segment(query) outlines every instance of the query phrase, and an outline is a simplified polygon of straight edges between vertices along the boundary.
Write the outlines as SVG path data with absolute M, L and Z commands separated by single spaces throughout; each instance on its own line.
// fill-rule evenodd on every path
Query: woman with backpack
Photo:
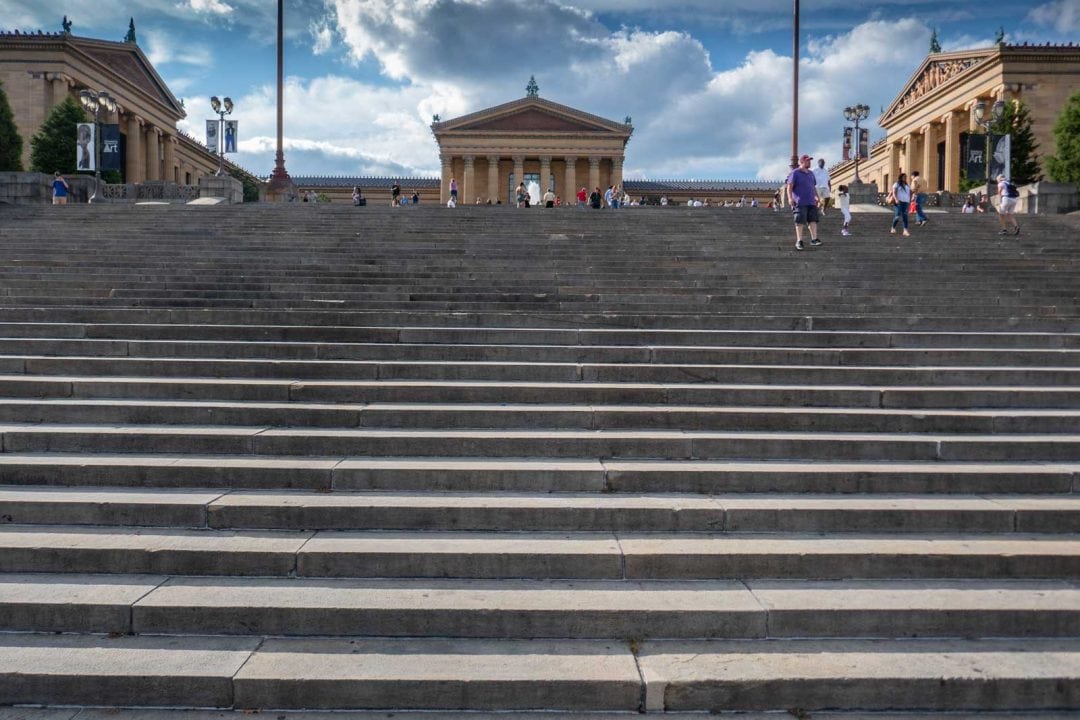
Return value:
M 904 237 L 910 236 L 908 228 L 908 212 L 912 197 L 905 173 L 900 173 L 896 183 L 894 184 L 888 197 L 889 203 L 894 206 L 894 214 L 890 234 L 897 234 L 897 225 L 902 221 Z
M 1019 195 L 1016 186 L 1007 180 L 1002 173 L 997 176 L 999 202 L 998 217 L 1002 228 L 1000 234 L 1004 235 L 1008 234 L 1019 235 L 1020 229 L 1014 215 Z

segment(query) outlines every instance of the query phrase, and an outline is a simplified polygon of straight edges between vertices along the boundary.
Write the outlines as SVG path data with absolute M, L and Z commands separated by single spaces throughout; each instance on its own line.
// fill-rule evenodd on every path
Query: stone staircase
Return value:
M 629 209 L 620 212 L 315 206 L 0 208 L 0 706 L 2 720 L 79 720 L 155 716 L 142 708 L 431 711 L 589 713 L 787 712 L 796 717 L 915 716 L 1065 717 L 1080 709 L 1080 270 L 1076 218 L 1026 218 L 1020 237 L 998 237 L 994 218 L 939 214 L 910 238 L 889 236 L 887 215 L 857 215 L 854 237 L 841 238 L 833 215 L 823 222 L 824 247 L 795 254 L 789 218 L 763 209 Z

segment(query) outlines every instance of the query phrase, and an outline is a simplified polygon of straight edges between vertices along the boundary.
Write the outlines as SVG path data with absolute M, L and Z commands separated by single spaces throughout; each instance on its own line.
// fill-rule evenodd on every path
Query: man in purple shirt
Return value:
M 817 191 L 815 175 L 810 168 L 810 164 L 813 158 L 808 155 L 802 155 L 799 161 L 799 166 L 790 173 L 786 181 L 789 205 L 793 210 L 796 238 L 795 249 L 799 251 L 804 249 L 802 237 L 802 227 L 805 223 L 809 228 L 811 238 L 810 245 L 817 246 L 823 244 L 817 237 L 817 227 L 819 219 L 818 207 L 821 202 Z

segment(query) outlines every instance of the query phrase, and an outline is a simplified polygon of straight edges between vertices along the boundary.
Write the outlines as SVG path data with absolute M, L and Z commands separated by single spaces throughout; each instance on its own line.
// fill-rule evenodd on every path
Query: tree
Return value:
M 1046 168 L 1051 178 L 1057 182 L 1080 184 L 1080 91 L 1069 97 L 1055 123 L 1052 130 L 1057 150 L 1057 154 L 1046 159 Z
M 35 172 L 52 173 L 56 171 L 67 174 L 76 173 L 77 149 L 77 123 L 86 122 L 86 113 L 77 101 L 69 96 L 49 113 L 40 130 L 31 140 L 31 170 Z
M 1032 130 L 1032 122 L 1029 109 L 1022 101 L 1005 102 L 1004 111 L 1000 120 L 991 126 L 992 133 L 1000 135 L 1011 134 L 1010 180 L 1018 186 L 1037 182 L 1043 178 L 1036 152 L 1039 146 Z
M 244 172 L 237 168 L 232 168 L 229 172 L 230 175 L 241 182 L 243 187 L 243 202 L 258 202 L 259 198 L 259 184 L 249 174 Z
M 23 141 L 14 122 L 13 113 L 2 84 L 0 82 L 0 171 L 23 171 L 21 156 L 23 148 Z

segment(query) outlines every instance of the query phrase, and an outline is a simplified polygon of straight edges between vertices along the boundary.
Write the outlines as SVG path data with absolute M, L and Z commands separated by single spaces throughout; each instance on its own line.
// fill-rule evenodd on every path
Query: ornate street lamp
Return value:
M 984 154 L 985 160 L 985 172 L 987 187 L 986 196 L 988 204 L 992 193 L 993 182 L 991 176 L 991 158 L 992 152 L 990 127 L 1000 120 L 1004 113 L 1005 105 L 1004 100 L 997 100 L 987 114 L 987 104 L 985 100 L 978 100 L 973 109 L 974 117 L 977 124 L 984 128 L 986 135 Z
M 110 114 L 116 110 L 117 105 L 115 99 L 105 91 L 94 92 L 88 89 L 82 89 L 79 94 L 80 101 L 84 108 L 93 115 L 95 135 L 94 143 L 95 171 L 95 183 L 94 192 L 88 200 L 92 203 L 99 199 L 101 155 L 101 114 Z
M 868 118 L 870 107 L 864 104 L 858 104 L 853 106 L 849 106 L 844 109 L 844 117 L 849 122 L 853 122 L 855 127 L 855 133 L 854 142 L 855 146 L 854 167 L 854 183 L 862 183 L 859 174 L 858 165 L 861 153 L 861 139 L 859 127 L 860 122 Z
M 224 136 L 224 116 L 232 113 L 234 105 L 230 97 L 224 97 L 222 101 L 216 96 L 212 96 L 210 100 L 213 111 L 219 115 L 218 150 L 219 160 L 219 167 L 217 172 L 217 176 L 223 176 Z

